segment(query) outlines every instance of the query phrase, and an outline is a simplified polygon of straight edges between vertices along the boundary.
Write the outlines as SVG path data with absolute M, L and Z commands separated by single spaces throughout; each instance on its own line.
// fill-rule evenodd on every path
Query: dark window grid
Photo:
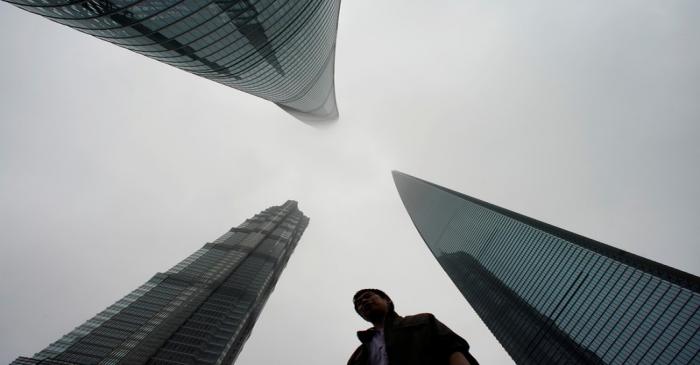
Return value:
M 202 308 L 204 308 L 216 311 L 225 311 L 229 309 L 231 304 L 231 300 L 227 303 L 221 303 L 224 301 L 216 300 L 207 300 L 202 306 Z
M 151 290 L 154 294 L 158 293 L 162 295 L 170 295 L 174 297 L 184 290 L 189 285 L 182 282 L 178 282 L 173 280 L 172 276 L 169 276 L 166 280 L 162 281 L 159 285 L 155 287 Z
M 194 326 L 199 324 L 204 325 L 214 326 L 218 324 L 218 317 L 211 317 L 205 316 L 200 313 L 195 312 L 192 317 L 187 320 L 186 325 L 190 325 Z
M 692 312 L 678 329 L 673 336 L 667 343 L 665 347 L 659 351 L 657 356 L 650 363 L 661 363 L 662 357 L 665 353 L 669 355 L 664 356 L 667 360 L 672 354 L 678 354 L 689 340 L 693 337 L 689 336 L 684 339 L 682 335 L 685 329 L 691 328 L 688 325 L 693 317 L 697 314 L 699 307 L 695 305 L 695 308 Z M 670 361 L 666 361 L 665 363 L 670 364 Z M 698 327 L 696 327 L 697 332 Z
M 527 230 L 518 222 L 511 220 L 512 225 L 508 228 L 511 232 L 508 237 L 506 247 L 504 247 L 505 255 L 495 263 L 492 272 L 503 284 L 511 288 L 517 287 L 513 282 L 513 278 L 520 278 L 521 274 L 521 270 L 523 270 L 525 263 L 530 261 L 530 255 L 532 255 L 534 250 L 523 247 L 523 237 L 527 234 Z
M 698 358 L 699 353 L 700 355 L 700 350 L 697 350 L 693 356 L 687 363 L 687 364 L 696 363 L 694 362 L 696 358 Z
M 490 272 L 497 278 L 502 281 L 502 273 L 505 268 L 502 262 L 506 262 L 513 258 L 514 255 L 520 254 L 521 250 L 518 250 L 519 246 L 515 237 L 520 233 L 517 229 L 517 224 L 513 220 L 501 218 L 500 226 L 504 236 L 500 240 L 500 250 L 493 250 L 492 254 L 485 259 L 490 262 L 483 266 L 488 267 Z
M 605 295 L 598 301 L 592 303 L 592 312 L 587 312 L 588 317 L 586 325 L 591 322 L 591 324 L 584 333 L 579 333 L 580 337 L 580 343 L 585 347 L 592 347 L 598 333 L 600 333 L 600 328 L 605 325 L 612 315 L 609 310 L 620 293 L 632 276 L 634 269 L 626 265 L 622 264 L 623 270 L 610 284 L 605 286 Z
M 575 292 L 567 302 L 566 308 L 570 308 L 571 309 L 561 311 L 555 323 L 561 331 L 568 333 L 565 329 L 568 319 L 587 294 L 590 283 L 590 278 L 595 276 L 591 272 L 593 263 L 595 263 L 597 255 L 590 252 L 579 247 L 575 247 L 583 255 L 580 259 L 574 260 L 574 264 L 570 265 L 572 270 L 567 274 L 567 276 L 575 279 L 573 273 L 580 272 L 584 273 L 583 279 L 581 281 Z M 568 282 L 561 288 L 568 288 L 571 284 Z M 558 298 L 560 294 L 556 293 L 551 298 Z M 548 317 L 552 316 L 554 312 L 552 312 Z M 548 307 L 544 313 L 550 309 Z
M 562 279 L 561 272 L 571 258 L 569 254 L 569 248 L 561 244 L 553 237 L 549 237 L 545 236 L 545 240 L 554 248 L 553 256 L 542 258 L 542 270 L 538 270 L 529 278 L 533 283 L 527 287 L 526 291 L 522 293 L 522 298 L 537 311 L 541 314 L 546 316 L 547 308 L 545 304 L 549 296 L 554 295 L 557 290 L 559 280 Z
M 128 334 L 122 333 L 127 336 L 120 336 L 116 333 L 110 334 L 106 332 L 97 333 L 93 332 L 82 338 L 79 342 L 85 344 L 91 345 L 95 345 L 107 347 L 111 349 L 115 348 L 127 338 Z
M 624 312 L 622 313 L 618 312 L 624 302 L 625 303 L 642 276 L 640 271 L 630 267 L 626 266 L 620 280 L 624 280 L 621 285 L 618 285 L 619 281 L 615 283 L 608 294 L 615 292 L 608 301 L 606 297 L 600 304 L 601 309 L 605 306 L 600 313 L 597 320 L 586 335 L 583 336 L 582 343 L 585 343 L 589 337 L 590 341 L 586 346 L 597 353 L 601 352 L 600 348 L 623 316 Z M 596 326 L 599 329 L 595 330 Z M 634 279 L 631 283 L 629 282 Z
M 481 246 L 476 253 L 475 257 L 481 262 L 484 267 L 491 269 L 492 267 L 492 259 L 494 256 L 494 254 L 500 250 L 493 247 L 497 245 L 500 240 L 498 240 L 500 234 L 503 233 L 502 229 L 500 225 L 499 217 L 494 217 L 491 221 L 491 225 L 489 228 L 490 233 L 488 235 Z
M 494 308 L 490 307 L 485 301 L 475 300 L 475 298 L 492 297 L 494 301 L 505 302 L 504 294 L 497 295 L 498 291 L 485 281 L 470 271 L 464 271 L 465 275 L 464 280 L 459 282 L 466 284 L 458 286 L 465 292 L 465 297 L 469 298 L 475 309 L 489 326 L 490 330 L 500 339 L 507 342 L 511 341 L 510 332 L 503 329 L 508 328 L 519 328 L 523 336 L 513 339 L 517 341 L 528 337 L 536 328 L 529 323 L 522 315 L 515 315 L 521 312 L 505 311 L 507 318 L 502 316 L 493 314 Z M 451 265 L 457 268 L 463 267 L 458 261 Z M 519 354 L 522 347 L 522 343 L 516 347 Z M 474 283 L 477 285 L 469 285 L 465 283 Z
M 140 326 L 140 324 L 131 323 L 117 320 L 108 320 L 98 328 L 103 328 L 119 330 L 124 331 L 131 333 L 137 330 Z
M 73 4 L 84 2 L 86 0 L 74 0 L 66 1 L 65 3 L 61 3 L 57 1 L 53 1 L 53 4 L 47 1 L 25 0 L 27 1 L 6 1 L 9 3 L 15 5 L 21 5 L 31 7 L 40 7 L 44 8 L 51 7 L 60 7 L 69 6 Z
M 472 246 L 477 244 L 473 234 L 469 231 L 472 227 L 464 225 L 462 221 L 456 217 L 462 213 L 463 207 L 460 211 L 458 207 L 451 217 L 450 220 L 439 236 L 442 240 L 434 242 L 426 241 L 432 252 L 441 252 L 458 250 L 464 252 L 470 252 Z M 455 222 L 457 226 L 450 225 Z M 471 237 L 471 241 L 466 241 Z M 482 218 L 481 216 L 476 219 Z
M 245 36 L 235 37 L 234 36 L 238 29 L 232 26 L 229 31 L 224 33 L 222 28 L 216 28 L 205 34 L 189 42 L 186 46 L 182 46 L 176 49 L 154 49 L 150 51 L 137 50 L 136 52 L 187 71 L 201 65 L 200 59 L 210 60 L 215 59 L 218 64 L 222 59 L 217 59 L 217 53 L 223 53 L 229 50 L 234 49 L 231 57 L 240 57 L 243 55 L 257 52 L 253 46 L 247 47 L 249 43 Z M 189 48 L 187 53 L 182 53 L 183 48 Z M 229 24 L 225 24 L 221 27 L 229 26 Z M 194 60 L 192 56 L 196 56 Z
M 32 7 L 30 11 L 27 7 L 22 6 L 23 9 L 27 10 L 39 15 L 44 16 L 45 14 L 63 18 L 70 17 L 76 17 L 80 16 L 84 13 L 85 9 L 80 6 L 74 5 L 69 7 L 63 8 L 54 8 L 36 7 Z
M 157 290 L 153 290 L 148 293 L 140 298 L 141 299 L 147 302 L 162 303 L 169 303 L 179 296 L 177 295 L 181 294 L 171 291 L 172 290 L 163 291 L 159 289 Z
M 558 346 L 559 343 L 553 342 L 551 338 L 544 336 L 538 342 L 527 354 L 526 359 L 533 364 L 556 364 L 555 359 L 564 356 L 565 361 L 561 362 L 566 364 L 577 363 L 572 360 L 568 354 L 562 352 L 561 346 Z
M 126 314 L 138 317 L 149 318 L 151 318 L 156 312 L 156 311 L 139 308 L 133 306 L 133 305 L 124 309 L 119 313 L 122 314 Z
M 276 43 L 283 44 L 287 42 L 301 30 L 306 27 L 307 23 L 311 18 L 319 9 L 323 2 L 318 2 L 317 6 L 312 10 L 307 10 L 307 8 L 311 2 L 309 2 L 299 13 L 303 14 L 308 13 L 309 15 L 305 18 L 300 20 L 301 16 L 298 16 L 288 22 L 288 23 L 283 29 L 278 32 L 278 36 L 269 37 L 269 43 L 271 44 Z M 223 65 L 217 69 L 213 69 L 209 72 L 205 73 L 197 73 L 198 75 L 215 80 L 215 73 L 224 70 L 233 68 L 246 62 L 251 61 L 255 52 L 254 52 L 232 63 Z M 250 67 L 237 71 L 241 74 L 246 72 Z M 271 47 L 273 53 L 277 51 L 277 48 Z M 297 27 L 295 29 L 288 31 L 293 25 Z M 285 38 L 278 39 L 283 36 Z
M 554 272 L 555 268 L 558 269 L 561 263 L 557 261 L 566 248 L 561 245 L 558 245 L 555 239 L 548 235 L 541 233 L 548 247 L 544 254 L 537 259 L 537 265 L 533 271 L 528 275 L 528 279 L 521 292 L 519 293 L 523 299 L 539 311 L 542 309 L 537 307 L 539 303 L 533 300 L 537 298 L 538 290 L 543 290 L 544 287 L 551 285 L 550 275 Z
M 74 343 L 66 352 L 80 353 L 84 354 L 100 356 L 104 356 L 113 350 L 113 346 L 110 346 L 110 342 L 107 338 L 105 342 L 100 342 L 98 338 L 94 338 L 94 336 L 87 336 Z
M 166 365 L 189 365 L 196 364 L 197 358 L 191 354 L 182 351 L 170 350 L 163 350 L 162 352 L 158 353 L 157 357 L 152 357 L 149 359 L 147 359 L 149 365 L 155 365 L 159 364 Z
M 208 340 L 211 336 L 211 334 L 207 334 L 206 336 L 189 336 L 182 333 L 179 329 L 167 342 L 175 345 L 179 344 L 183 344 L 194 347 L 198 347 L 198 348 L 206 346 Z
M 189 351 L 190 349 L 184 346 L 180 347 L 176 348 L 167 348 L 161 349 L 158 353 L 155 358 L 159 359 L 162 363 L 170 365 L 174 363 L 187 364 L 191 364 L 196 357 Z M 167 343 L 166 346 L 171 344 Z
M 469 250 L 469 254 L 474 255 L 482 245 L 483 236 L 486 236 L 488 231 L 493 229 L 493 215 L 488 212 L 478 211 L 474 211 L 472 207 L 465 204 L 457 204 L 450 207 L 452 213 L 446 223 L 440 224 L 445 226 L 439 236 L 446 243 L 442 245 L 448 249 L 452 249 L 458 246 L 463 250 Z M 435 218 L 429 217 L 430 225 L 436 226 Z M 437 240 L 433 240 L 437 244 Z
M 59 8 L 52 8 L 51 12 L 56 15 L 53 18 L 64 20 L 79 21 L 95 21 L 97 18 L 108 17 L 113 21 L 114 20 L 110 17 L 116 14 L 123 15 L 128 12 L 132 15 L 147 13 L 149 11 L 159 11 L 159 5 L 162 9 L 162 4 L 156 4 L 156 6 L 139 6 L 138 3 L 148 3 L 150 0 L 140 0 L 140 1 L 125 5 L 121 5 L 114 1 L 109 2 L 114 8 L 102 13 L 95 13 L 93 10 L 83 6 L 75 6 Z M 94 2 L 86 2 L 89 4 L 94 4 Z
M 615 345 L 620 339 L 632 335 L 623 333 L 634 318 L 628 315 L 630 309 L 635 307 L 635 301 L 651 281 L 648 279 L 641 290 L 637 284 L 629 290 L 628 295 L 631 295 L 632 301 L 628 300 L 626 296 L 622 301 L 615 301 L 618 303 L 613 313 L 615 314 L 602 328 L 602 332 L 605 337 L 598 339 L 599 343 L 596 347 L 596 352 L 604 354 L 600 357 L 603 358 L 621 350 L 623 349 Z M 617 308 L 624 304 L 622 313 L 618 313 Z M 642 275 L 642 271 L 636 270 L 636 274 Z M 618 318 L 615 322 L 611 322 L 614 318 Z M 613 353 L 609 352 L 613 349 Z M 595 343 L 594 341 L 591 346 Z
M 118 13 L 122 14 L 134 5 L 145 2 L 153 1 L 155 0 L 138 0 L 131 4 L 123 7 L 117 7 L 106 12 L 99 14 L 87 16 L 76 16 L 68 18 L 62 16 L 62 12 L 55 8 L 50 8 L 51 11 L 43 12 L 41 8 L 36 8 L 38 14 L 57 22 L 82 31 L 117 30 L 127 26 L 118 23 L 110 17 Z M 139 21 L 131 22 L 128 26 L 137 24 L 144 19 L 140 19 Z M 86 26 L 92 22 L 97 27 Z M 161 10 L 163 11 L 168 10 L 169 6 Z M 88 8 L 83 11 L 88 14 Z M 99 26 L 107 26 L 102 28 Z M 182 2 L 183 0 L 177 1 Z
M 171 275 L 164 274 L 166 277 L 161 280 L 155 285 L 148 289 L 148 291 L 140 295 L 141 299 L 145 296 L 156 296 L 161 297 L 173 295 L 172 293 L 175 291 L 167 282 L 163 282 Z
M 226 316 L 227 313 L 222 313 L 218 312 L 208 311 L 198 309 L 195 313 L 196 320 L 218 325 Z M 230 310 L 233 311 L 233 308 Z
M 429 243 L 426 240 L 426 244 L 430 247 L 432 252 L 445 252 L 445 251 L 457 249 L 457 245 L 455 241 L 451 239 L 455 234 L 454 230 L 455 228 L 452 224 L 457 216 L 459 212 L 459 208 L 456 209 L 450 217 L 448 222 L 443 226 L 438 235 L 436 239 Z M 465 247 L 460 247 L 459 249 L 463 250 Z
M 458 250 L 466 252 L 473 256 L 475 248 L 479 244 L 480 228 L 483 221 L 487 219 L 486 214 L 479 214 L 473 222 L 469 223 L 459 219 L 458 222 L 462 223 L 462 232 L 466 231 L 465 240 L 460 240 L 459 244 L 454 242 L 446 248 L 453 250 Z M 441 250 L 436 241 L 430 244 L 434 246 L 434 250 Z M 458 211 L 459 213 L 463 212 L 465 207 L 462 207 L 462 210 Z
M 187 275 L 188 274 L 197 276 L 210 271 L 212 266 L 217 264 L 222 260 L 210 260 L 206 259 L 195 263 L 183 269 L 179 274 Z M 214 250 L 217 251 L 219 250 Z
M 52 20 L 71 27 L 80 31 L 110 42 L 110 38 L 116 38 L 137 37 L 145 34 L 134 29 L 137 26 L 143 28 L 142 23 L 167 11 L 171 11 L 176 6 L 182 3 L 181 1 L 171 5 L 167 8 L 157 9 L 159 11 L 149 15 L 144 18 L 133 21 L 126 25 L 119 24 L 112 18 L 116 15 L 110 15 L 88 19 L 53 18 Z M 149 0 L 140 0 L 144 2 Z M 130 12 L 130 9 L 125 10 Z
M 97 364 L 101 359 L 98 357 L 80 354 L 64 352 L 64 353 L 57 355 L 55 359 L 61 361 L 68 362 L 66 363 L 73 364 L 90 365 Z
M 533 344 L 525 347 L 532 348 L 539 347 L 539 343 L 544 339 L 548 338 L 548 334 L 552 328 L 556 328 L 556 322 L 561 314 L 569 304 L 571 300 L 577 293 L 580 289 L 582 284 L 586 281 L 587 275 L 584 275 L 583 271 L 579 271 L 574 280 L 569 285 L 563 295 L 559 297 L 557 303 L 549 315 L 544 314 L 546 317 L 539 331 L 531 340 Z M 534 361 L 538 360 L 539 355 L 536 355 L 530 358 Z M 551 358 L 554 359 L 558 357 L 556 353 L 551 354 Z M 539 354 L 542 355 L 546 353 L 542 352 Z
M 178 39 L 183 29 L 190 29 L 194 26 L 189 22 L 201 11 L 207 9 L 212 3 L 203 3 L 198 7 L 192 7 L 192 2 L 186 1 L 170 9 L 169 11 L 163 12 L 142 22 L 141 25 L 149 30 L 149 33 L 138 32 L 140 36 L 134 35 L 111 37 L 110 42 L 117 44 L 123 44 L 131 46 L 142 45 L 149 45 L 154 46 L 160 44 L 147 37 L 159 33 L 169 39 Z
M 148 318 L 134 316 L 130 314 L 123 314 L 121 313 L 117 315 L 111 319 L 116 322 L 123 322 L 129 324 L 137 325 L 140 328 L 146 322 Z
M 219 288 L 215 294 L 206 299 L 207 302 L 214 303 L 227 306 L 240 300 L 249 300 L 243 295 L 249 294 L 244 292 L 235 292 L 230 294 L 223 292 L 223 288 Z
M 111 348 L 105 347 L 104 346 L 90 345 L 78 343 L 72 346 L 67 350 L 63 354 L 69 355 L 70 354 L 84 355 L 94 357 L 99 359 L 103 358 L 111 352 Z
M 218 250 L 210 250 L 207 253 L 199 257 L 188 265 L 188 267 L 192 267 L 201 266 L 212 263 L 217 262 L 226 254 Z
M 542 287 L 537 297 L 533 299 L 541 309 L 540 311 L 548 317 L 553 316 L 557 308 L 555 303 L 560 303 L 562 294 L 566 295 L 569 289 L 577 279 L 581 272 L 580 267 L 581 263 L 579 259 L 584 250 L 569 244 L 568 242 L 564 243 L 560 241 L 559 243 L 564 249 L 563 253 L 564 257 L 557 259 L 557 266 L 552 275 L 554 278 L 553 282 L 549 285 Z
M 325 48 L 313 53 L 305 52 L 303 57 L 305 61 L 287 67 L 286 71 L 288 76 L 282 79 L 270 68 L 267 73 L 253 78 L 246 74 L 263 63 L 255 59 L 244 60 L 228 67 L 232 68 L 236 67 L 236 74 L 241 75 L 241 79 L 228 83 L 223 76 L 209 72 L 192 72 L 198 75 L 220 83 L 244 90 L 249 93 L 279 103 L 289 102 L 300 99 L 300 95 L 304 96 L 319 77 L 326 58 L 312 57 L 316 55 L 329 55 L 331 45 L 321 43 L 313 45 L 309 49 Z M 282 44 L 282 47 L 293 47 L 300 52 L 303 46 L 296 44 Z M 281 55 L 280 59 L 293 59 L 292 55 Z M 297 79 L 306 81 L 291 83 L 295 80 L 292 75 L 299 75 Z M 308 70 L 308 72 L 300 72 L 299 69 Z
M 127 331 L 110 327 L 105 326 L 101 326 L 90 333 L 91 335 L 100 336 L 121 340 L 125 339 L 134 331 Z
M 268 94 L 278 89 L 287 90 L 287 95 L 294 95 L 276 101 L 283 103 L 299 100 L 308 93 L 312 85 L 318 80 L 335 44 L 333 36 L 335 27 L 326 29 L 323 37 L 314 38 L 310 37 L 280 44 L 276 49 L 281 59 L 305 59 L 287 67 L 287 75 L 290 75 L 281 81 L 305 80 L 279 87 L 274 82 L 275 73 L 269 72 L 265 79 L 257 78 L 254 83 L 249 83 L 247 78 L 243 77 L 239 84 L 252 93 L 264 93 Z M 255 68 L 255 64 L 240 64 L 237 68 L 243 68 L 239 74 L 243 74 Z M 213 75 L 207 78 L 217 81 L 220 76 Z M 315 49 L 317 52 L 305 51 Z M 306 43 L 314 43 L 307 47 Z M 318 55 L 325 55 L 325 57 L 318 57 Z M 319 32 L 322 27 L 318 26 Z M 309 72 L 300 71 L 305 70 Z
M 181 328 L 184 330 L 190 330 L 203 332 L 207 332 L 211 330 L 215 327 L 213 324 L 207 323 L 199 322 L 195 320 L 189 320 L 183 324 Z
M 610 354 L 615 356 L 609 362 L 613 363 L 616 357 L 621 353 L 634 351 L 634 347 L 632 345 L 626 352 L 625 348 L 643 320 L 649 313 L 640 312 L 651 302 L 652 306 L 661 296 L 659 294 L 657 298 L 654 297 L 658 290 L 664 282 L 656 277 L 646 274 L 650 276 L 649 283 L 656 283 L 651 290 L 647 292 L 646 287 L 640 296 L 644 293 L 643 299 L 635 300 L 635 304 L 639 304 L 634 312 L 630 317 L 625 319 L 625 325 L 620 331 L 620 335 L 616 337 L 613 343 L 608 350 L 616 348 L 616 352 Z M 619 341 L 624 341 L 620 346 L 616 346 Z M 607 356 L 607 351 L 603 356 L 603 358 Z M 637 324 L 631 327 L 634 323 L 638 322 Z M 626 331 L 629 327 L 631 331 Z M 650 306 L 649 311 L 652 309 Z
M 574 321 L 579 319 L 578 313 L 582 310 L 581 309 L 586 307 L 586 303 L 592 300 L 592 295 L 596 290 L 596 284 L 599 278 L 603 278 L 604 274 L 600 272 L 601 268 L 605 267 L 603 256 L 591 252 L 591 262 L 583 269 L 589 274 L 588 278 L 580 292 L 582 295 L 575 299 L 572 305 L 572 310 L 565 313 L 559 325 L 566 333 L 570 334 L 574 326 Z
M 136 309 L 151 312 L 157 312 L 161 310 L 167 303 L 168 302 L 164 303 L 155 304 L 149 303 L 143 300 L 138 300 L 131 304 L 130 304 L 128 308 Z
M 223 317 L 225 315 L 227 311 L 226 309 L 222 310 L 215 310 L 210 307 L 204 308 L 206 307 L 200 307 L 197 312 L 207 315 Z
M 120 312 L 111 318 L 108 322 L 123 322 L 129 324 L 136 325 L 140 326 L 146 321 L 147 317 L 138 315 L 134 315 L 133 313 L 124 312 Z
M 546 249 L 551 249 L 544 240 L 537 239 L 533 239 L 537 232 L 528 230 L 525 226 L 520 231 L 520 235 L 514 241 L 514 245 L 520 246 L 519 251 L 523 253 L 519 260 L 517 255 L 503 265 L 501 272 L 504 272 L 502 280 L 506 286 L 510 288 L 519 295 L 523 292 L 523 288 L 526 284 L 527 279 L 537 264 L 539 258 Z M 513 269 L 509 271 L 509 265 L 512 265 Z M 532 246 L 527 248 L 521 246 L 526 245 Z
M 129 12 L 132 16 L 131 22 L 127 25 L 113 21 L 112 16 L 99 18 L 106 20 L 96 27 L 85 27 L 83 22 L 77 28 L 87 33 L 102 36 L 106 34 L 105 30 L 112 34 L 112 39 L 116 38 L 135 37 L 137 33 L 143 36 L 143 32 L 134 31 L 133 27 L 138 25 L 151 30 L 150 35 L 157 33 L 157 31 L 152 31 L 151 25 L 160 29 L 169 23 L 164 24 L 163 20 L 175 19 L 176 21 L 185 17 L 192 11 L 197 9 L 190 9 L 193 1 L 179 1 L 168 4 L 164 7 L 163 4 L 158 4 L 152 5 L 146 1 L 147 6 L 136 5 L 130 6 L 120 13 Z M 112 22 L 106 21 L 107 20 L 112 20 Z M 135 33 L 128 33 L 133 31 Z
M 692 324 L 691 320 L 692 320 L 691 314 L 695 311 L 696 306 L 689 302 L 688 301 L 681 309 L 678 315 L 674 321 L 669 323 L 668 327 L 662 336 L 664 338 L 672 337 L 670 335 L 681 331 L 685 325 Z M 681 338 L 685 339 L 685 336 L 681 336 Z M 697 320 L 700 321 L 700 316 Z
M 219 264 L 223 261 L 223 257 L 219 257 L 215 258 L 207 258 L 196 262 L 187 267 L 180 272 L 183 273 L 191 273 L 196 275 L 200 275 L 212 271 L 211 267 Z M 216 251 L 221 251 L 219 250 L 213 250 Z
M 632 331 L 630 331 L 630 335 L 626 338 L 625 342 L 621 347 L 623 350 L 629 346 L 629 351 L 627 351 L 628 355 L 619 363 L 626 363 L 627 359 L 638 349 L 638 344 L 641 339 L 637 334 L 641 326 L 643 326 L 652 316 L 656 308 L 672 287 L 670 283 L 663 281 L 660 282 L 666 285 L 662 292 L 657 297 L 657 291 L 654 291 L 648 299 L 651 299 L 651 305 L 647 312 L 635 319 L 637 323 Z M 618 353 L 611 361 L 612 364 L 616 360 L 620 353 Z
M 667 333 L 670 325 L 675 322 L 685 306 L 689 303 L 693 296 L 688 292 L 681 289 L 676 297 L 666 309 L 663 315 L 659 317 L 654 327 L 657 325 L 661 326 L 662 328 L 654 330 L 650 329 L 651 334 L 655 336 L 652 340 L 650 336 L 644 339 L 641 344 L 645 344 L 648 343 L 648 346 L 644 353 L 640 356 L 638 362 L 643 363 L 646 356 L 650 355 L 657 359 L 661 352 L 659 347 L 664 346 L 664 350 L 670 342 L 665 345 L 660 341 L 662 335 Z M 683 294 L 689 294 L 686 300 L 678 299 Z M 670 319 L 664 319 L 662 322 L 662 317 L 670 317 Z M 654 356 L 655 352 L 659 355 Z M 655 363 L 652 361 L 648 363 Z M 680 304 L 681 300 L 683 304 Z
M 643 323 L 641 329 L 645 333 L 639 338 L 635 347 L 635 351 L 630 353 L 624 361 L 631 360 L 638 362 L 646 355 L 649 350 L 649 348 L 655 345 L 655 340 L 650 340 L 652 334 L 658 335 L 658 330 L 657 326 L 663 326 L 665 322 L 666 324 L 668 311 L 674 304 L 682 291 L 678 290 L 671 300 L 665 300 L 669 297 L 667 296 L 662 297 L 661 300 L 666 302 L 659 311 L 655 311 L 654 313 L 660 312 L 653 321 L 653 323 L 649 322 Z M 671 289 L 677 289 L 674 284 Z M 633 336 L 636 337 L 637 333 Z
M 685 319 L 674 322 L 669 329 L 668 333 L 674 333 L 678 332 L 675 337 L 676 339 L 674 343 L 670 344 L 669 349 L 672 354 L 676 352 L 676 348 L 681 348 L 681 344 L 683 344 L 690 339 L 691 336 L 700 323 L 700 317 L 696 315 L 698 313 L 693 313 L 694 317 L 682 316 Z M 686 312 L 690 313 L 690 309 L 687 305 L 684 309 Z
M 525 294 L 532 283 L 532 278 L 546 263 L 542 259 L 555 250 L 555 246 L 551 245 L 546 236 L 540 231 L 528 229 L 528 227 L 524 227 L 522 236 L 517 244 L 521 246 L 520 251 L 524 253 L 519 260 L 516 255 L 513 259 L 518 263 L 515 270 L 513 270 L 511 275 L 504 278 L 505 284 L 516 292 L 521 298 Z M 508 265 L 504 265 L 504 269 L 508 270 L 509 262 Z
M 600 279 L 604 279 L 602 285 L 594 279 L 592 280 L 593 288 L 595 295 L 589 300 L 585 306 L 581 306 L 584 312 L 578 315 L 579 311 L 577 309 L 576 317 L 577 317 L 570 334 L 572 338 L 577 340 L 577 342 L 581 342 L 578 335 L 588 324 L 591 318 L 590 313 L 591 310 L 595 310 L 595 306 L 598 302 L 598 298 L 602 293 L 606 292 L 607 284 L 616 274 L 618 270 L 622 265 L 616 262 L 611 262 L 604 259 L 601 266 L 605 267 L 605 271 L 601 274 Z M 579 326 L 580 321 L 585 317 L 585 321 Z M 614 267 L 614 270 L 608 275 L 609 270 Z
M 700 330 L 700 326 L 696 326 L 695 330 L 691 336 L 688 339 L 668 362 L 668 364 L 675 364 L 677 359 L 679 364 L 685 362 L 682 360 L 688 360 L 684 363 L 688 364 L 693 360 L 691 356 L 693 349 L 693 345 L 695 345 L 695 356 L 700 349 L 700 338 L 697 338 L 696 341 L 692 342 L 691 343 L 692 339 L 697 337 Z M 684 355 L 687 353 L 689 355 Z
M 180 334 L 185 336 L 197 338 L 205 338 L 209 336 L 210 335 L 210 331 L 204 331 L 196 329 L 181 327 L 178 331 Z
M 624 332 L 636 313 L 642 307 L 644 298 L 648 297 L 654 289 L 647 291 L 650 283 L 654 282 L 653 276 L 636 269 L 635 274 L 639 276 L 632 288 L 624 299 L 620 303 L 623 310 L 617 317 L 616 321 L 612 322 L 612 325 L 606 335 L 601 342 L 601 349 L 596 349 L 596 353 L 602 353 L 599 358 L 604 359 L 611 350 L 618 351 L 622 349 L 616 348 L 615 345 L 621 337 L 629 335 Z M 645 293 L 648 293 L 644 296 L 641 296 Z

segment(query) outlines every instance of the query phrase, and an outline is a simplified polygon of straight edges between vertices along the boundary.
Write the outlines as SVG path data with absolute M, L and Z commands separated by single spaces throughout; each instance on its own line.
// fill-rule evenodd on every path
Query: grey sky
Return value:
M 389 170 L 396 169 L 695 274 L 699 275 L 700 121 L 700 5 L 695 1 L 537 1 L 520 4 L 502 1 L 350 1 L 342 3 L 337 47 L 336 84 L 341 120 L 327 128 L 315 129 L 297 121 L 271 103 L 180 71 L 0 2 L 0 223 L 0 364 L 41 349 L 150 278 L 265 207 L 295 198 L 311 221 L 243 351 L 238 364 L 343 364 L 357 343 L 353 331 L 367 326 L 352 311 L 351 297 L 355 290 L 367 286 L 383 288 L 392 296 L 400 313 L 432 312 L 468 340 L 481 363 L 503 364 L 511 361 L 436 263 L 413 227 L 393 185 Z

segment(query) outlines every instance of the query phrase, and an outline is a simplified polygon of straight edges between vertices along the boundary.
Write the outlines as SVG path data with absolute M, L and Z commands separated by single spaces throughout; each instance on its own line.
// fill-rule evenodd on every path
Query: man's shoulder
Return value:
M 353 353 L 350 357 L 350 358 L 347 364 L 349 365 L 360 364 L 362 363 L 363 358 L 364 346 L 360 345 Z
M 395 325 L 404 326 L 427 325 L 432 323 L 436 320 L 432 313 L 417 313 L 419 314 L 410 315 L 402 317 L 396 321 Z

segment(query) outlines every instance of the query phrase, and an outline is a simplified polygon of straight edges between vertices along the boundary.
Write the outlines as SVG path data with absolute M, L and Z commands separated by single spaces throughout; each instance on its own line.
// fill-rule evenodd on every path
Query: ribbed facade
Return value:
M 517 364 L 700 364 L 700 358 L 700 279 L 692 275 L 436 185 L 399 172 L 394 172 L 395 183 L 409 215 L 427 245 L 457 287 Z
M 47 365 L 142 364 L 182 365 L 187 364 L 231 364 L 239 353 L 268 297 L 309 221 L 297 207 L 297 202 L 288 201 L 281 206 L 271 207 L 227 232 L 215 241 L 207 244 L 165 273 L 159 273 L 143 285 L 31 358 L 19 357 L 12 365 L 43 364 Z
M 13 4 L 28 11 L 186 71 L 274 102 L 303 121 L 323 121 L 337 118 L 334 87 L 334 57 L 340 0 L 117 0 L 8 0 Z

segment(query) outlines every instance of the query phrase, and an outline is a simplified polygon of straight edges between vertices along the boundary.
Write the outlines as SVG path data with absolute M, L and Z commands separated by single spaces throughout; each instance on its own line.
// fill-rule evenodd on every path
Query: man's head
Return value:
M 394 312 L 394 304 L 388 295 L 379 289 L 362 289 L 355 293 L 353 300 L 354 307 L 357 313 L 364 319 L 373 323 L 378 320 L 382 319 L 389 313 Z

